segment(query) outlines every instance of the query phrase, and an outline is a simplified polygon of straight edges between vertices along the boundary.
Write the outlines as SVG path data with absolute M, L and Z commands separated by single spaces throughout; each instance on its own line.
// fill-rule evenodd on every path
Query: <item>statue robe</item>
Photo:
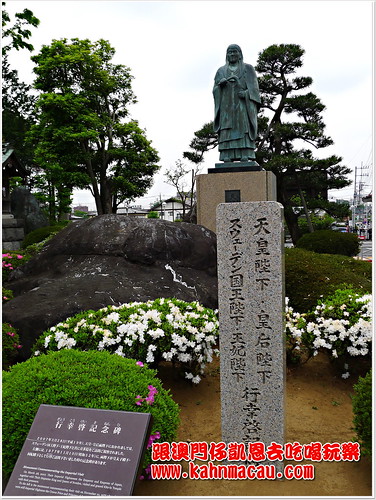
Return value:
M 216 74 L 213 92 L 215 108 L 214 131 L 218 133 L 219 141 L 220 160 L 229 159 L 233 161 L 238 160 L 245 156 L 254 158 L 255 141 L 257 134 L 257 113 L 260 106 L 260 97 L 258 83 L 254 68 L 248 64 L 241 63 L 235 75 L 238 77 L 238 81 L 232 82 L 228 82 L 224 85 L 220 86 L 218 82 L 224 78 L 227 79 L 233 74 L 227 65 L 219 68 Z M 238 93 L 240 89 L 246 92 L 245 98 L 238 97 Z

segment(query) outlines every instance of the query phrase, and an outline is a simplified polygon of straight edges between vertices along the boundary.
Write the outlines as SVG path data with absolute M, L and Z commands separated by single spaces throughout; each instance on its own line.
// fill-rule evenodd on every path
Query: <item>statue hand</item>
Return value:
M 227 80 L 224 78 L 223 78 L 219 81 L 219 85 L 222 86 L 227 84 Z

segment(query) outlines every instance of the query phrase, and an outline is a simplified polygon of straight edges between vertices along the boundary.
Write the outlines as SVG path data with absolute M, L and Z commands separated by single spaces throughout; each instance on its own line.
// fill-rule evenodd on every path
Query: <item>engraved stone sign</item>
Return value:
M 5 496 L 126 496 L 131 495 L 142 464 L 143 455 L 146 448 L 153 418 L 150 413 L 142 413 L 48 405 L 41 405 L 36 415 L 4 493 Z
M 284 407 L 285 371 L 284 318 L 283 211 L 282 205 L 273 201 L 222 203 L 217 207 L 218 292 L 219 296 L 221 393 L 222 441 L 227 442 L 261 442 L 268 446 L 273 442 L 284 444 Z

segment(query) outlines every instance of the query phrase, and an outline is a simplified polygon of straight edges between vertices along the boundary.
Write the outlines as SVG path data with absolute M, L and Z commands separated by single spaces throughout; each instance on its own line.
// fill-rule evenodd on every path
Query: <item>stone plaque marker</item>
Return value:
M 219 296 L 222 441 L 227 442 L 263 442 L 267 448 L 272 441 L 284 445 L 285 354 L 284 335 L 284 318 L 283 207 L 273 200 L 260 202 L 222 203 L 217 207 L 218 292 Z
M 241 200 L 241 195 L 240 190 L 225 190 L 225 202 L 240 202 Z
M 41 405 L 36 415 L 4 493 L 5 496 L 131 496 L 142 465 L 143 454 L 146 448 L 151 429 L 152 417 L 150 413 L 142 413 L 61 406 Z

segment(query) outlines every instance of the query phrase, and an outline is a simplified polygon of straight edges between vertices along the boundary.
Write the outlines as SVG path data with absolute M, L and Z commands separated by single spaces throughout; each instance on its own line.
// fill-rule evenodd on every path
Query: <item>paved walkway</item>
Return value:
M 372 259 L 372 240 L 364 240 L 361 242 L 360 251 L 358 257 L 365 259 Z

